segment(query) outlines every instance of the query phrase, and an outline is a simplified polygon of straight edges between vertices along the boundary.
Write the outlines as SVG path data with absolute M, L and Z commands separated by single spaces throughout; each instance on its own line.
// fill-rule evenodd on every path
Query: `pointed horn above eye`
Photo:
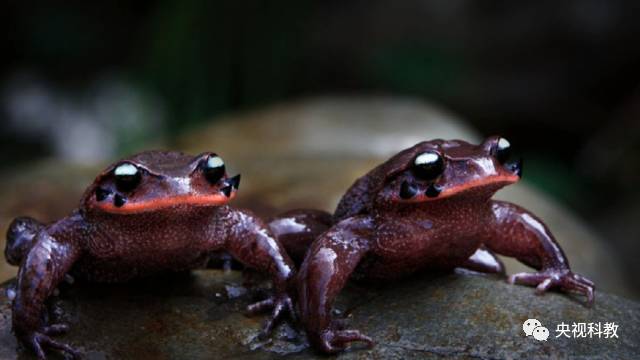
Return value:
M 226 197 L 230 197 L 233 190 L 233 187 L 230 185 L 229 185 L 220 189 L 220 190 Z
M 225 196 L 230 197 L 233 190 L 237 190 L 239 188 L 240 178 L 241 178 L 240 174 L 237 175 L 224 181 L 224 187 L 219 190 L 225 194 Z
M 515 173 L 518 177 L 522 177 L 523 167 L 523 160 L 524 159 L 520 158 L 518 160 L 510 164 L 509 165 L 509 169 Z
M 240 174 L 237 175 L 227 180 L 227 184 L 231 185 L 231 186 L 237 190 L 239 187 L 241 176 Z

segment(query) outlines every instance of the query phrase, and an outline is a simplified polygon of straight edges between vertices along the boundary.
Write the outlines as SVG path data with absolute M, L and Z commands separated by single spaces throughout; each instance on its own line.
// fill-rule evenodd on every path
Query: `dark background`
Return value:
M 378 94 L 419 97 L 439 103 L 460 115 L 483 133 L 504 135 L 525 154 L 527 179 L 570 206 L 593 225 L 605 240 L 614 245 L 629 270 L 634 268 L 640 245 L 640 196 L 637 189 L 640 172 L 640 1 L 623 1 L 417 1 L 191 1 L 137 1 L 102 4 L 75 1 L 57 2 L 5 1 L 0 26 L 5 37 L 0 66 L 0 171 L 6 175 L 17 165 L 51 156 L 83 162 L 102 161 L 158 141 L 171 143 L 172 134 L 192 128 L 218 114 L 323 94 Z M 640 280 L 630 277 L 640 287 Z

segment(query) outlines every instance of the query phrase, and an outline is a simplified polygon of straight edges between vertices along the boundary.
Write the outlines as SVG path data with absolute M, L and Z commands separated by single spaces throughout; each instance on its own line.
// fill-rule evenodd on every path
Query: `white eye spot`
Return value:
M 216 168 L 224 166 L 224 163 L 222 159 L 218 156 L 212 156 L 208 158 L 207 163 L 207 167 L 210 168 Z
M 498 149 L 502 150 L 510 147 L 511 146 L 508 140 L 504 139 L 505 138 L 500 138 L 498 142 Z
M 137 174 L 138 170 L 134 165 L 128 163 L 124 163 L 115 168 L 114 173 L 117 176 L 132 176 Z
M 415 161 L 414 162 L 415 165 L 427 165 L 435 163 L 439 160 L 439 155 L 433 152 L 425 152 L 416 157 Z

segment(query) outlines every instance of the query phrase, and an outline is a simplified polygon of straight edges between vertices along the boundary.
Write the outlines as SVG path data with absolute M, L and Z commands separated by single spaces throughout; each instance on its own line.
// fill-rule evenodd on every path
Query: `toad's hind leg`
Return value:
M 22 343 L 36 352 L 39 359 L 46 359 L 45 348 L 55 349 L 73 357 L 78 357 L 77 351 L 65 344 L 53 339 L 52 335 L 63 332 L 67 329 L 66 324 L 58 324 L 46 322 L 46 304 L 60 282 L 80 257 L 83 251 L 81 243 L 84 232 L 84 225 L 82 217 L 78 214 L 74 214 L 51 225 L 40 229 L 32 240 L 32 244 L 21 262 L 17 278 L 15 297 L 12 302 L 12 330 Z
M 477 272 L 483 273 L 505 275 L 505 268 L 502 262 L 494 253 L 482 246 L 469 258 L 462 264 L 458 267 Z
M 30 217 L 18 217 L 12 221 L 12 222 L 9 226 L 6 237 L 5 257 L 8 263 L 15 266 L 19 265 L 32 248 L 36 234 L 46 225 Z

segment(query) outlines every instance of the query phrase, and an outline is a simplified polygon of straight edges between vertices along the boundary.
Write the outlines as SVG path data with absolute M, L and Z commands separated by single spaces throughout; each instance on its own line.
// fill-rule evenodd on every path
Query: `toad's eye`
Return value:
M 124 163 L 119 165 L 114 169 L 115 181 L 116 187 L 119 191 L 126 192 L 133 190 L 141 181 L 141 176 L 140 172 L 137 167 L 132 164 L 128 163 Z
M 426 180 L 434 180 L 443 173 L 444 167 L 444 162 L 440 154 L 436 152 L 426 152 L 417 156 L 414 161 L 413 171 L 416 176 L 421 179 Z
M 504 164 L 509 158 L 511 154 L 511 145 L 508 140 L 504 138 L 500 138 L 497 143 L 497 144 L 494 149 L 494 155 L 498 161 L 502 164 Z
M 222 178 L 225 174 L 226 171 L 224 161 L 220 157 L 215 155 L 210 155 L 203 164 L 203 172 L 205 177 L 209 183 L 214 184 L 218 183 Z

